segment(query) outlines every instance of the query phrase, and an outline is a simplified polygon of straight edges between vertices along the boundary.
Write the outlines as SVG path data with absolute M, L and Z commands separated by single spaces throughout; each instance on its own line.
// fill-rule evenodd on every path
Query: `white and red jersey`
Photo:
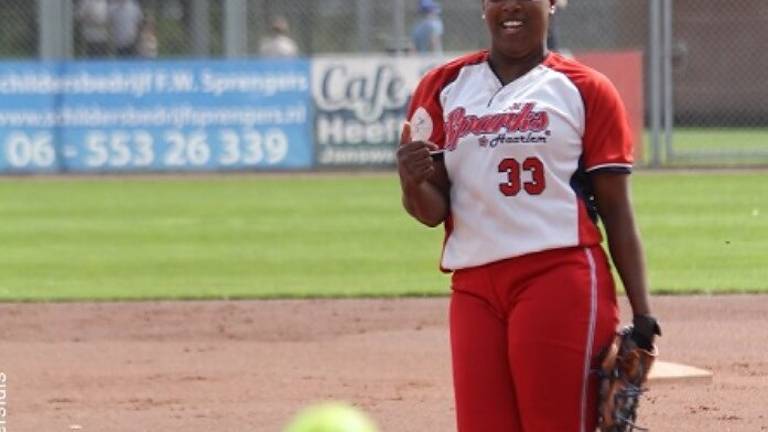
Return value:
M 551 52 L 539 66 L 504 86 L 490 68 L 486 51 L 465 56 L 432 70 L 423 78 L 413 94 L 408 113 L 414 140 L 429 140 L 444 149 L 444 159 L 451 185 L 450 198 L 450 214 L 445 224 L 446 235 L 441 266 L 447 270 L 466 268 L 540 251 L 564 247 L 596 245 L 602 237 L 596 225 L 595 201 L 591 191 L 588 173 L 600 170 L 616 170 L 629 173 L 632 166 L 632 137 L 624 107 L 615 88 L 605 76 L 577 62 Z

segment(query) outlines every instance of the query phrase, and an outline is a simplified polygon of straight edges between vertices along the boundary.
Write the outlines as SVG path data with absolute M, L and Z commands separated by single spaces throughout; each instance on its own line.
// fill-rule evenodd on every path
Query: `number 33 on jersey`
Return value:
M 408 112 L 413 139 L 432 141 L 444 150 L 444 160 L 451 183 L 450 214 L 445 226 L 447 232 L 441 267 L 450 270 L 471 267 L 543 250 L 565 247 L 595 245 L 601 241 L 589 178 L 590 173 L 606 170 L 628 174 L 632 167 L 632 140 L 625 110 L 616 90 L 606 77 L 591 69 L 551 52 L 542 64 L 504 86 L 489 66 L 487 52 L 478 52 L 460 58 L 430 71 L 421 81 L 412 97 Z

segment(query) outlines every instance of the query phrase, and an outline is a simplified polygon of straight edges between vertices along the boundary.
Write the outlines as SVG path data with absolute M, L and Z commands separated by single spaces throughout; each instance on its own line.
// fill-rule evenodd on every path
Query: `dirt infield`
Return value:
M 446 322 L 448 299 L 190 302 L 65 304 L 0 304 L 0 372 L 7 376 L 5 404 L 8 432 L 99 431 L 187 431 L 278 432 L 294 411 L 313 401 L 328 399 L 348 400 L 369 412 L 385 432 L 441 432 L 454 430 Z M 655 310 L 662 319 L 665 333 L 660 345 L 663 360 L 681 362 L 715 371 L 712 384 L 661 384 L 654 386 L 641 405 L 641 422 L 655 431 L 768 431 L 768 296 L 728 296 L 720 297 L 655 297 Z

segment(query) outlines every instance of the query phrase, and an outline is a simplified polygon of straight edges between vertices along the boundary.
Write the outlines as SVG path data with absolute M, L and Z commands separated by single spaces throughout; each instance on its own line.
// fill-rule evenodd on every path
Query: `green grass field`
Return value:
M 667 166 L 688 166 L 692 165 L 713 166 L 742 166 L 746 164 L 768 166 L 768 128 L 723 128 L 711 127 L 707 128 L 679 127 L 674 130 L 671 153 L 665 149 L 661 151 L 660 160 Z M 644 139 L 646 162 L 650 162 L 652 155 L 650 134 L 646 132 Z
M 140 299 L 157 298 L 263 298 L 286 297 L 440 295 L 448 293 L 449 278 L 437 271 L 443 229 L 427 229 L 407 217 L 401 209 L 395 174 L 353 175 L 303 175 L 142 178 L 11 178 L 0 180 L 0 300 Z M 640 172 L 634 176 L 635 203 L 646 246 L 654 292 L 768 292 L 768 191 L 767 172 Z

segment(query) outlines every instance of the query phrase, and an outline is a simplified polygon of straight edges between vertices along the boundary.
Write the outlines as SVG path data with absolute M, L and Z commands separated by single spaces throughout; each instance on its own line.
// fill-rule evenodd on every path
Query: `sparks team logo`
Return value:
M 449 113 L 446 122 L 446 150 L 454 151 L 460 139 L 471 134 L 480 136 L 479 143 L 481 147 L 495 147 L 500 144 L 529 143 L 546 143 L 550 134 L 548 113 L 543 110 L 535 111 L 535 103 L 530 102 L 523 104 L 517 103 L 513 104 L 509 112 L 493 114 L 483 116 L 467 115 L 464 107 L 458 107 Z M 485 135 L 497 135 L 492 138 L 485 137 Z

